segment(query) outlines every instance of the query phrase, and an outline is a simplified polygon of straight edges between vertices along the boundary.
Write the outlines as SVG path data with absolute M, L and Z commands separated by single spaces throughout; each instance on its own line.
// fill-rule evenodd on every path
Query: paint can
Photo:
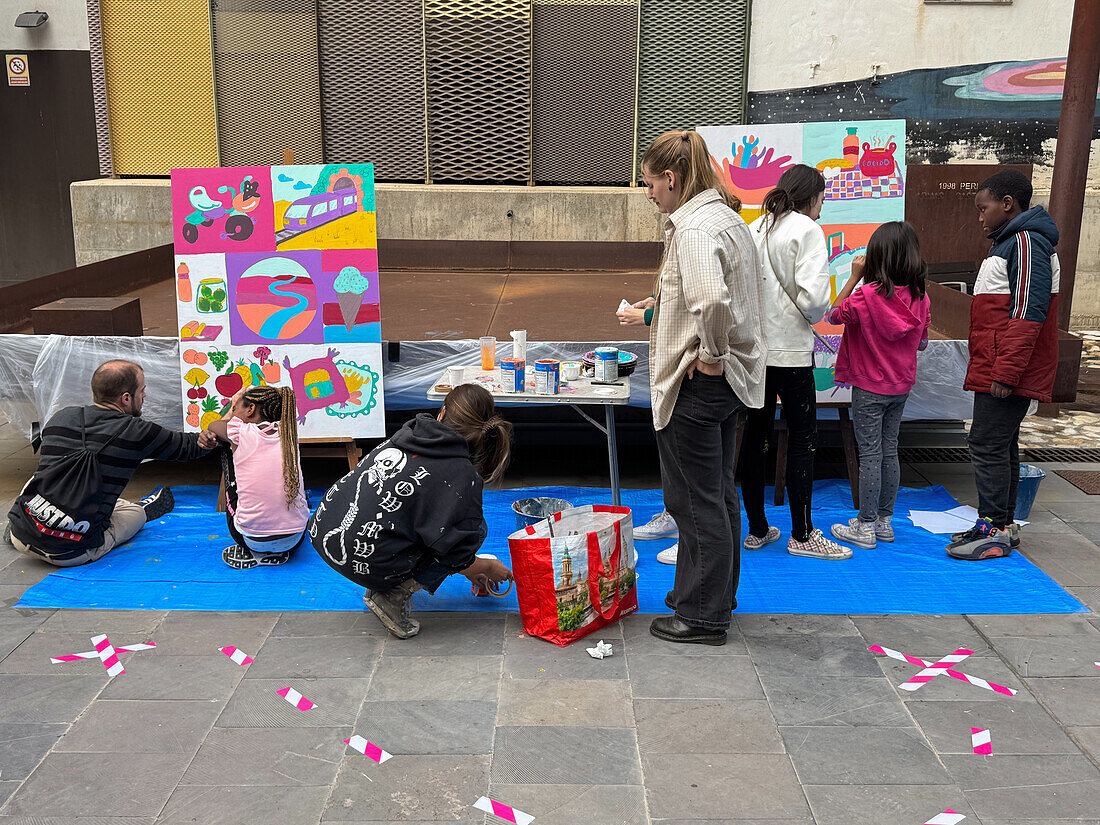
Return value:
M 502 391 L 510 394 L 523 393 L 525 384 L 525 361 L 515 358 L 503 358 L 500 363 L 500 372 Z
M 539 395 L 555 395 L 559 393 L 560 379 L 560 362 L 554 359 L 540 359 L 535 362 L 535 393 Z
M 452 366 L 447 369 L 445 376 L 445 383 L 449 383 L 452 387 L 456 387 L 465 382 L 464 381 L 464 368 L 461 366 Z
M 618 380 L 618 350 L 614 347 L 607 346 L 596 348 L 594 352 L 594 380 L 598 381 L 613 382 Z

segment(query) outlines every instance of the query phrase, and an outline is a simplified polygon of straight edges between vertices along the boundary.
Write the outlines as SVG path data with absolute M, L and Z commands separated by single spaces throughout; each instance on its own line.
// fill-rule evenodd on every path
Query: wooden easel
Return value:
M 356 444 L 354 438 L 348 437 L 327 437 L 325 438 L 303 438 L 299 440 L 300 455 L 302 459 L 313 458 L 345 457 L 348 462 L 349 470 L 354 470 L 362 456 L 362 451 Z M 225 497 L 225 477 L 223 472 L 220 479 L 216 512 L 225 512 L 226 508 Z

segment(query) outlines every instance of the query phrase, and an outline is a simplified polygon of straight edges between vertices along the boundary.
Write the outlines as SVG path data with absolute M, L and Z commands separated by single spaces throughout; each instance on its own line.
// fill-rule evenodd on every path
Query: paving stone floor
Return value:
M 738 615 L 726 647 L 708 648 L 665 644 L 648 635 L 649 616 L 633 616 L 598 635 L 615 647 L 612 658 L 594 661 L 579 644 L 563 650 L 523 634 L 517 615 L 425 614 L 421 636 L 404 642 L 389 638 L 371 616 L 358 613 L 220 613 L 48 610 L 10 607 L 47 569 L 2 545 L 0 554 L 0 825 L 279 825 L 504 822 L 470 807 L 484 794 L 535 815 L 537 825 L 852 825 L 920 825 L 948 808 L 966 815 L 965 825 L 1100 825 L 1100 616 L 1092 614 L 1040 616 L 866 616 Z M 1027 554 L 1096 612 L 1100 603 L 1100 506 L 1050 473 L 1024 535 Z M 962 645 L 976 651 L 958 669 L 1020 691 L 1012 699 L 942 676 L 913 693 L 897 689 L 917 668 L 867 652 L 868 644 L 882 644 L 932 661 Z M 90 635 L 106 632 L 116 646 L 154 640 L 157 649 L 122 654 L 127 674 L 110 680 L 98 660 L 51 665 L 50 656 L 90 649 Z M 962 501 L 973 501 L 973 481 L 963 465 L 909 465 L 906 483 L 940 482 Z M 395 757 L 379 766 L 342 744 L 353 732 L 381 745 Z M 993 757 L 973 755 L 969 728 L 992 730 Z M 275 693 L 289 685 L 316 703 L 316 709 L 299 713 Z M 240 668 L 216 649 L 231 643 L 257 658 Z

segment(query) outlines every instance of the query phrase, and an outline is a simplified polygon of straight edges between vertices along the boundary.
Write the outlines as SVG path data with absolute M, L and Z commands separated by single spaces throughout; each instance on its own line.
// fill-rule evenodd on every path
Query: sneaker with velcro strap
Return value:
M 1012 537 L 1008 528 L 996 528 L 990 518 L 979 518 L 971 529 L 952 536 L 952 541 L 946 546 L 946 552 L 953 558 L 961 560 L 983 560 L 1006 557 L 1012 553 Z

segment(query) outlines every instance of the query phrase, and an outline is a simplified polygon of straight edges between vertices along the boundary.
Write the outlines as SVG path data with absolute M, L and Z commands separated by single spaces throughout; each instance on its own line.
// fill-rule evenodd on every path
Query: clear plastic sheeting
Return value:
M 159 337 L 121 337 L 0 335 L 0 409 L 17 430 L 30 440 L 33 424 L 43 422 L 64 406 L 91 403 L 90 378 L 97 365 L 115 358 L 135 361 L 144 367 L 148 388 L 142 416 L 171 429 L 183 429 L 183 412 L 179 401 L 181 381 L 178 339 Z M 918 358 L 917 381 L 905 409 L 905 420 L 963 420 L 972 414 L 972 394 L 962 389 L 968 358 L 967 341 L 933 339 Z M 416 410 L 432 406 L 425 396 L 448 367 L 474 364 L 479 362 L 479 341 L 473 340 L 400 342 L 398 360 L 383 362 L 387 409 Z M 631 407 L 650 407 L 648 345 L 642 341 L 609 343 L 639 356 L 637 367 L 631 378 Z M 528 365 L 542 358 L 580 361 L 585 353 L 610 342 L 527 342 Z M 499 342 L 497 356 L 511 355 L 511 343 Z M 820 410 L 820 418 L 836 417 L 835 410 Z
M 480 359 L 479 340 L 469 340 L 400 342 L 399 361 L 384 361 L 385 391 L 387 409 L 424 409 L 432 404 L 426 400 L 426 393 L 440 378 L 448 367 L 478 364 Z M 649 385 L 648 344 L 640 341 L 618 342 L 527 342 L 526 354 L 528 369 L 533 369 L 534 361 L 549 358 L 565 361 L 581 361 L 585 354 L 599 346 L 614 346 L 639 356 L 637 366 L 631 377 L 631 406 L 650 407 Z M 498 342 L 497 358 L 511 357 L 511 342 Z M 500 402 L 501 406 L 508 406 L 507 402 Z
M 32 434 L 32 424 L 45 422 L 62 407 L 91 404 L 90 380 L 94 371 L 100 364 L 113 359 L 129 360 L 141 365 L 145 372 L 147 392 L 141 416 L 170 429 L 183 430 L 183 412 L 179 401 L 181 384 L 177 339 L 160 337 L 0 335 L 0 408 L 13 426 L 29 440 Z

